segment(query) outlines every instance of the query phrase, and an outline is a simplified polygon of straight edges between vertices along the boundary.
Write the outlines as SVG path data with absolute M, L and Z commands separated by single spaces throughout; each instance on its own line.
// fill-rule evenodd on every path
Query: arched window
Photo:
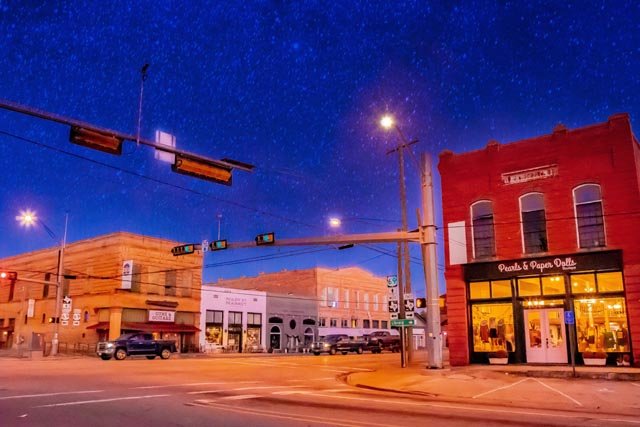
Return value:
M 536 253 L 548 251 L 547 237 L 546 232 L 546 224 L 544 204 L 544 199 L 542 193 L 530 193 L 520 197 L 521 226 L 523 242 L 523 249 L 524 253 Z
M 269 323 L 283 323 L 283 322 L 282 318 L 278 317 L 270 317 L 269 319 Z
M 579 246 L 581 248 L 590 248 L 603 247 L 606 245 L 604 225 L 603 210 L 600 185 L 594 184 L 585 184 L 575 188 L 573 192 L 575 208 L 576 223 Z
M 304 346 L 307 347 L 311 345 L 314 340 L 314 333 L 312 328 L 306 328 L 304 332 Z
M 474 258 L 486 258 L 495 256 L 495 246 L 494 229 L 492 205 L 490 201 L 480 201 L 475 203 L 471 206 Z

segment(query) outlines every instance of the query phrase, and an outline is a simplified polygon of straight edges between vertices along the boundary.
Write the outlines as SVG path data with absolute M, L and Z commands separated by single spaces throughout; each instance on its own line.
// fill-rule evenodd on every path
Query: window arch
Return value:
M 544 198 L 542 193 L 529 193 L 520 197 L 519 201 L 520 205 L 521 223 L 521 228 L 523 244 L 523 253 L 536 253 L 548 251 L 548 247 L 546 231 L 546 222 L 545 215 Z
M 492 203 L 486 200 L 475 202 L 471 206 L 472 228 L 473 242 L 474 258 L 486 258 L 495 256 L 495 246 L 494 225 Z
M 573 192 L 578 242 L 580 248 L 589 248 L 604 247 L 606 244 L 601 189 L 599 184 L 584 184 L 575 188 Z
M 304 332 L 304 343 L 305 347 L 309 347 L 312 343 L 314 340 L 314 333 L 312 328 L 306 328 Z

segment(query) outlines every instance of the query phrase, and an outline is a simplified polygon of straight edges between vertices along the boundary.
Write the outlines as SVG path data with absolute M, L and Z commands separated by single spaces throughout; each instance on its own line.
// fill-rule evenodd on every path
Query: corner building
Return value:
M 575 346 L 576 362 L 580 365 L 586 359 L 605 357 L 608 365 L 626 365 L 640 362 L 640 244 L 640 147 L 632 132 L 628 115 L 618 113 L 606 122 L 572 130 L 558 124 L 551 134 L 506 144 L 490 141 L 484 149 L 460 154 L 445 151 L 440 154 L 439 167 L 442 183 L 450 359 L 452 366 L 487 362 L 489 353 L 501 350 L 508 351 L 510 363 L 570 364 L 571 345 Z

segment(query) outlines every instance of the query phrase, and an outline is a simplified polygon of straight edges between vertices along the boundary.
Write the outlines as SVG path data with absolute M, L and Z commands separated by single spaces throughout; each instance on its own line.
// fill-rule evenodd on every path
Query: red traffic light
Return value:
M 17 272 L 13 271 L 7 271 L 3 270 L 1 271 L 0 272 L 0 279 L 4 280 L 15 281 L 17 278 Z

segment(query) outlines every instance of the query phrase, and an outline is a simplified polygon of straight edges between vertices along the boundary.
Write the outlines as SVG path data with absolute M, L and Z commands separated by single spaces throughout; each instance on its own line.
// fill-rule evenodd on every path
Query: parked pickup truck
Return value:
M 368 340 L 368 344 L 371 346 L 379 346 L 381 350 L 389 350 L 393 352 L 399 351 L 401 346 L 400 341 L 400 337 L 397 335 L 393 335 L 388 331 L 377 331 L 370 334 Z
M 104 360 L 108 360 L 113 357 L 117 360 L 124 360 L 127 356 L 144 355 L 149 359 L 153 359 L 157 356 L 166 359 L 170 358 L 171 354 L 177 351 L 175 341 L 163 340 L 154 340 L 152 334 L 146 333 L 130 333 L 122 335 L 113 341 L 99 342 L 97 346 L 97 354 Z
M 354 352 L 361 354 L 365 351 L 371 351 L 375 353 L 381 352 L 381 348 L 376 344 L 371 345 L 366 340 L 358 339 L 350 339 L 348 335 L 344 334 L 335 334 L 333 335 L 327 335 L 319 341 L 312 343 L 311 350 L 315 355 L 319 355 L 322 353 L 328 353 L 334 356 L 338 351 L 345 355 L 349 352 Z

